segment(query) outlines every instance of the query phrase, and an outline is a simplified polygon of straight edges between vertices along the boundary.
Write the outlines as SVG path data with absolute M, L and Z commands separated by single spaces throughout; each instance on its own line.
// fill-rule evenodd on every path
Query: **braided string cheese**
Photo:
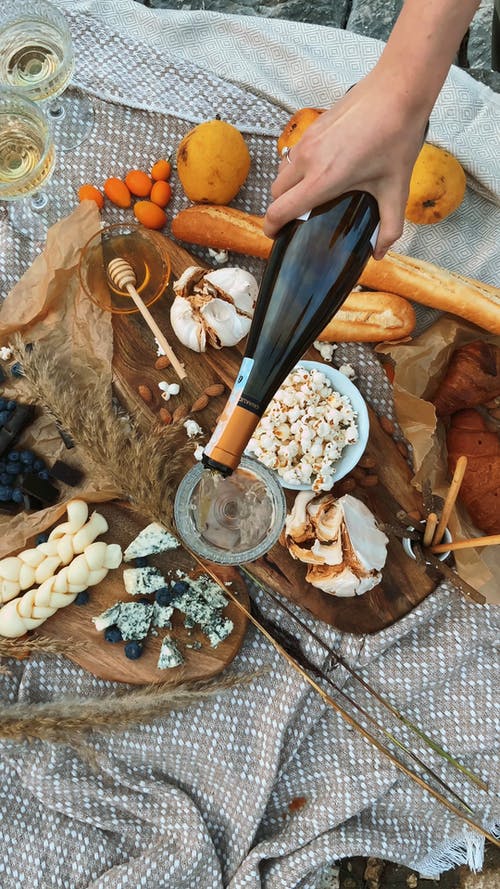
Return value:
M 88 522 L 88 506 L 83 500 L 73 500 L 68 503 L 67 509 L 68 521 L 56 526 L 50 534 L 47 542 L 40 544 L 35 548 L 25 550 L 17 555 L 0 560 L 0 605 L 19 595 L 21 591 L 42 583 L 53 575 L 59 566 L 69 564 L 75 555 L 82 553 L 86 547 L 92 543 L 99 534 L 105 533 L 108 529 L 108 525 L 104 517 L 94 512 Z
M 79 592 L 97 584 L 105 577 L 110 568 L 116 568 L 122 563 L 122 548 L 116 544 L 109 544 L 99 541 L 91 544 L 67 566 L 63 567 L 56 575 L 47 579 L 37 588 L 32 589 L 19 598 L 9 602 L 0 609 L 0 635 L 11 638 L 22 636 L 29 630 L 39 626 L 59 609 L 65 607 L 73 602 Z

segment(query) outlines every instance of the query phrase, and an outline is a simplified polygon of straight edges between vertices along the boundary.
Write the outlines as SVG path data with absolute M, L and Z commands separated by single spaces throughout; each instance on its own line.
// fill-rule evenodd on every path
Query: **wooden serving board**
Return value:
M 158 635 L 148 634 L 141 657 L 133 661 L 126 658 L 124 651 L 125 643 L 110 643 L 105 641 L 103 632 L 97 632 L 92 619 L 118 601 L 133 601 L 137 598 L 127 595 L 123 583 L 123 569 L 134 566 L 131 562 L 109 572 L 103 581 L 89 590 L 90 598 L 86 606 L 71 605 L 60 610 L 36 631 L 36 635 L 63 641 L 76 640 L 75 650 L 67 653 L 72 660 L 98 677 L 114 681 L 135 684 L 162 683 L 167 682 L 173 684 L 210 678 L 222 671 L 233 659 L 240 648 L 246 631 L 247 619 L 234 603 L 230 603 L 222 612 L 234 622 L 234 628 L 230 636 L 214 649 L 198 627 L 188 631 L 184 626 L 184 616 L 175 609 L 172 618 L 173 630 L 158 629 Z M 94 507 L 107 519 L 110 530 L 99 539 L 109 543 L 119 543 L 124 550 L 147 523 L 120 502 L 107 502 Z M 198 569 L 190 556 L 181 548 L 157 555 L 148 557 L 148 564 L 157 566 L 167 578 L 176 579 L 175 573 L 177 569 L 194 577 Z M 186 662 L 179 667 L 163 670 L 156 668 L 162 640 L 165 635 L 173 636 Z M 211 565 L 211 569 L 225 582 L 230 582 L 230 589 L 247 609 L 249 601 L 245 585 L 240 576 L 234 569 Z M 186 643 L 191 644 L 197 640 L 203 646 L 200 650 L 186 648 Z
M 406 555 L 399 541 L 391 539 L 381 584 L 362 596 L 353 598 L 338 598 L 321 592 L 305 582 L 306 566 L 292 559 L 287 550 L 278 543 L 265 557 L 247 566 L 256 579 L 308 609 L 311 613 L 343 631 L 358 634 L 375 632 L 389 625 L 406 614 L 436 587 L 420 566 Z M 147 423 L 159 418 L 159 409 L 166 404 L 161 400 L 158 384 L 162 379 L 175 383 L 176 377 L 171 367 L 163 371 L 155 370 L 156 351 L 151 334 L 139 315 L 112 316 L 115 338 L 114 367 L 114 381 L 117 393 L 130 411 L 141 413 Z M 370 407 L 370 435 L 366 453 L 375 458 L 379 484 L 372 488 L 359 487 L 352 493 L 365 502 L 380 521 L 394 523 L 398 510 L 423 512 L 421 495 L 410 486 L 411 470 L 392 437 L 383 430 L 376 414 Z M 188 408 L 209 384 L 222 380 L 230 390 L 241 361 L 242 346 L 217 350 L 209 347 L 207 352 L 200 355 L 182 346 L 171 329 L 168 315 L 174 292 L 170 283 L 164 295 L 152 308 L 152 312 L 180 360 L 185 364 L 189 379 L 181 383 L 181 393 L 167 403 L 171 411 L 180 404 Z M 210 401 L 208 407 L 193 415 L 207 434 L 202 441 L 206 442 L 226 401 L 228 391 Z M 188 265 L 203 265 L 170 239 L 164 240 L 172 265 L 172 281 L 179 277 Z M 147 385 L 153 394 L 153 401 L 147 406 L 137 392 L 140 385 Z M 287 503 L 290 508 L 296 494 L 286 491 Z M 306 357 L 318 360 L 316 350 L 311 349 Z

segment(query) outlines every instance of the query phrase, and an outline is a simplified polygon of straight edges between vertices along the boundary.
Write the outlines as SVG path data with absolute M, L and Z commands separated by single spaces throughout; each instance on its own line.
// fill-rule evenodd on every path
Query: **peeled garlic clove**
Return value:
M 200 308 L 200 313 L 203 319 L 210 344 L 217 348 L 236 345 L 249 331 L 252 319 L 239 315 L 234 305 L 222 299 L 215 298 Z
M 337 501 L 342 507 L 346 525 L 351 544 L 361 565 L 368 571 L 377 570 L 382 570 L 386 560 L 388 539 L 386 535 L 377 528 L 374 516 L 368 508 L 358 499 L 349 495 L 345 495 Z
M 170 320 L 174 331 L 181 343 L 196 352 L 204 352 L 206 349 L 206 335 L 203 323 L 198 313 L 193 310 L 188 300 L 178 295 L 173 301 L 170 312 Z

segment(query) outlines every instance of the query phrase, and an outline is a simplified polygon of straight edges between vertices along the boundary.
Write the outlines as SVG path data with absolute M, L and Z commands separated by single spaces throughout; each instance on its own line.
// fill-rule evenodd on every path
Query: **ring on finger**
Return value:
M 287 160 L 287 161 L 290 165 L 292 162 L 290 156 L 291 147 L 286 146 L 282 149 L 281 154 L 282 158 Z

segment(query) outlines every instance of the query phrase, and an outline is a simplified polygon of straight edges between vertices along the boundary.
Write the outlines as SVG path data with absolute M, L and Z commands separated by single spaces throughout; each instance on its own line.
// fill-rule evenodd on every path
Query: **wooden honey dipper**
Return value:
M 137 281 L 134 269 L 127 260 L 117 257 L 109 262 L 107 269 L 110 280 L 118 289 L 127 291 L 154 335 L 165 355 L 169 358 L 173 368 L 181 380 L 186 378 L 187 374 L 183 366 L 179 361 L 161 330 L 137 291 L 136 286 Z

